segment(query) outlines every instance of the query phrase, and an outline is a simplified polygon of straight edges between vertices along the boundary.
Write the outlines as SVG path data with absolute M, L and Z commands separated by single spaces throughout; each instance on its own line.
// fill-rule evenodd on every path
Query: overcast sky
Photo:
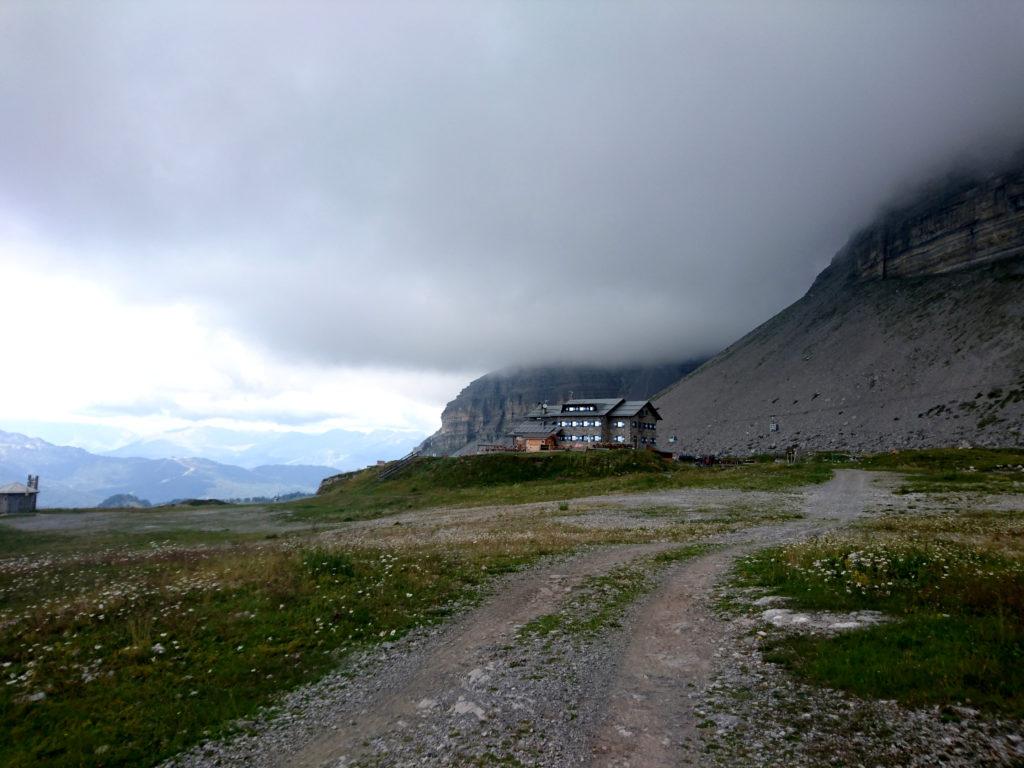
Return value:
M 514 363 L 667 361 L 716 351 L 800 296 L 845 240 L 895 194 L 957 163 L 997 161 L 1024 141 L 1024 2 L 967 2 L 538 2 L 59 2 L 2 0 L 0 12 L 0 282 L 4 288 L 3 350 L 33 375 L 1 378 L 0 420 L 89 421 L 144 432 L 202 420 L 262 426 L 435 428 L 442 404 L 475 374 Z

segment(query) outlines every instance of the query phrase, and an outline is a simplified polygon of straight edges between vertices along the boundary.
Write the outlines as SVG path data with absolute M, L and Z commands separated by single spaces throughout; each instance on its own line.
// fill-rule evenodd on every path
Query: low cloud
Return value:
M 471 371 L 515 364 L 679 359 L 717 350 L 798 297 L 845 239 L 897 191 L 957 163 L 996 163 L 1024 138 L 1024 7 L 1019 2 L 697 3 L 430 3 L 335 4 L 165 3 L 43 4 L 25 1 L 0 8 L 0 240 L 29 239 L 49 256 L 36 267 L 87 276 L 135 300 L 196 305 L 210 325 L 229 328 L 285 357 L 321 365 Z

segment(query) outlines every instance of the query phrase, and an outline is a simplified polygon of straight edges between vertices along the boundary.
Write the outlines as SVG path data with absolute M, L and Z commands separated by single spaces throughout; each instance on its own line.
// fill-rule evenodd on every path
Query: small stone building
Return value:
M 629 401 L 619 398 L 571 399 L 556 405 L 540 404 L 528 413 L 525 421 L 520 423 L 512 432 L 516 449 L 529 451 L 602 447 L 655 448 L 657 441 L 657 423 L 661 417 L 650 401 Z
M 527 420 L 515 426 L 512 432 L 516 449 L 531 452 L 554 450 L 558 448 L 559 439 L 562 435 L 562 430 L 557 427 L 545 424 L 541 422 Z
M 27 513 L 36 512 L 36 500 L 38 493 L 39 476 L 29 475 L 27 485 L 15 482 L 0 486 L 0 514 Z

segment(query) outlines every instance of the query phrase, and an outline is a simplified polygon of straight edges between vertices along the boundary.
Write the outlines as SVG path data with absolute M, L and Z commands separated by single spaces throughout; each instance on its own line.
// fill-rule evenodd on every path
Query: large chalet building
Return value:
M 516 425 L 511 434 L 516 450 L 534 451 L 607 447 L 655 448 L 657 441 L 657 423 L 661 417 L 650 401 L 638 401 L 610 398 L 572 399 L 556 405 L 540 404 L 528 413 L 525 420 Z

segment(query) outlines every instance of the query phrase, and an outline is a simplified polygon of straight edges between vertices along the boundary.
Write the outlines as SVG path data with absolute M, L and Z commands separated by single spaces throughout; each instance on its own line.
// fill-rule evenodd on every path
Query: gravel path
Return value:
M 805 517 L 714 537 L 717 547 L 709 554 L 656 569 L 649 556 L 673 546 L 666 543 L 599 548 L 507 577 L 497 584 L 492 598 L 452 623 L 417 633 L 359 658 L 343 670 L 286 697 L 276 714 L 243 726 L 243 733 L 230 740 L 203 745 L 169 763 L 175 766 L 538 766 L 653 766 L 782 764 L 792 752 L 792 733 L 782 733 L 783 748 L 774 754 L 761 731 L 772 731 L 770 703 L 776 687 L 793 688 L 780 672 L 757 664 L 757 650 L 750 645 L 751 628 L 718 616 L 713 609 L 716 588 L 736 557 L 763 546 L 813 535 L 844 525 L 860 515 L 903 504 L 891 492 L 899 477 L 844 469 L 829 482 L 797 495 Z M 523 632 L 522 625 L 544 616 L 592 615 L 610 590 L 592 578 L 624 569 L 650 574 L 652 588 L 595 636 L 558 630 L 545 635 Z M 747 740 L 765 744 L 766 761 L 737 751 L 723 763 L 708 756 L 708 742 L 743 729 Z M 684 508 L 707 505 L 706 494 L 683 490 L 659 493 L 657 503 Z M 745 708 L 727 707 L 744 685 L 765 694 Z M 819 755 L 823 766 L 843 757 L 835 745 Z M 781 494 L 763 494 L 753 502 L 778 505 Z M 644 494 L 636 504 L 649 505 L 652 494 Z M 815 716 L 827 722 L 830 709 Z M 760 678 L 745 678 L 756 667 Z M 908 723 L 921 714 L 905 714 Z

